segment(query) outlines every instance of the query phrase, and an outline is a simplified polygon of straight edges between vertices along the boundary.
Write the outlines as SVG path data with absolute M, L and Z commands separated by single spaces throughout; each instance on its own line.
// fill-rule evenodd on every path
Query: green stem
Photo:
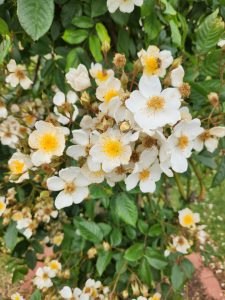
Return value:
M 205 195 L 206 191 L 205 186 L 204 186 L 201 174 L 199 170 L 195 164 L 192 159 L 189 159 L 190 163 L 195 174 L 199 182 L 200 188 L 199 200 L 201 200 L 201 201 L 205 199 Z
M 174 176 L 178 189 L 180 194 L 183 199 L 186 199 L 185 190 L 184 192 L 182 181 L 181 183 L 180 176 L 178 175 L 179 174 L 174 172 Z

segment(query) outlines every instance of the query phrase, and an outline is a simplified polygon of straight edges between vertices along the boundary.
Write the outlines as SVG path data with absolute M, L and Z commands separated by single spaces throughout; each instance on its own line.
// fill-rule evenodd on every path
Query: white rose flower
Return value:
M 49 190 L 54 191 L 62 191 L 58 195 L 55 200 L 55 205 L 57 209 L 61 209 L 65 207 L 71 206 L 73 203 L 78 204 L 80 203 L 88 196 L 89 192 L 87 185 L 91 184 L 89 180 L 83 176 L 82 176 L 80 168 L 76 167 L 69 167 L 59 171 L 59 177 L 55 176 L 51 177 L 47 179 L 47 185 Z
M 46 266 L 42 268 L 40 267 L 39 267 L 36 272 L 36 276 L 33 281 L 35 285 L 36 285 L 38 289 L 50 288 L 53 284 L 51 278 L 55 277 L 52 273 L 50 268 Z
M 52 156 L 62 156 L 65 146 L 65 131 L 63 127 L 57 127 L 48 122 L 43 121 L 39 121 L 34 124 L 36 129 L 30 134 L 28 142 L 30 147 L 37 150 L 31 154 L 31 158 L 32 162 L 35 166 L 39 166 L 44 163 L 50 163 Z
M 11 300 L 24 300 L 26 299 L 22 296 L 17 292 L 18 293 L 14 293 L 11 297 Z
M 195 227 L 196 223 L 199 223 L 200 221 L 200 217 L 198 213 L 193 213 L 189 208 L 185 208 L 185 209 L 179 211 L 179 222 L 183 227 L 190 228 Z
M 154 46 L 149 46 L 147 50 L 148 51 L 146 51 L 142 49 L 138 54 L 139 57 L 144 68 L 143 73 L 147 76 L 149 76 L 156 75 L 160 77 L 164 77 L 167 68 L 172 64 L 173 60 L 173 58 L 171 52 L 167 50 L 160 51 L 158 47 Z
M 177 250 L 175 251 L 179 252 L 183 254 L 187 254 L 188 253 L 188 249 L 191 247 L 188 241 L 185 237 L 181 236 L 175 236 L 173 239 L 173 247 Z
M 198 136 L 194 142 L 194 149 L 197 151 L 201 151 L 205 144 L 205 146 L 209 152 L 214 152 L 215 150 L 218 146 L 219 138 L 223 138 L 225 135 L 225 127 L 217 126 L 219 127 L 214 127 L 210 129 L 206 130 L 199 136 Z
M 23 218 L 17 221 L 16 229 L 21 230 L 23 235 L 28 239 L 32 236 L 33 232 L 32 231 L 32 219 L 28 218 Z
M 200 120 L 198 119 L 194 119 L 190 121 L 182 121 L 175 126 L 173 133 L 169 137 L 167 140 L 167 145 L 171 155 L 171 164 L 172 168 L 175 172 L 182 173 L 186 171 L 188 166 L 187 157 L 188 159 L 191 155 L 192 150 L 194 146 L 194 141 L 198 135 L 199 136 L 203 131 L 203 128 L 199 126 L 201 126 Z
M 142 76 L 139 83 L 139 91 L 137 90 L 132 92 L 129 99 L 125 103 L 128 109 L 134 114 L 134 118 L 137 123 L 144 131 L 157 129 L 167 124 L 174 125 L 181 118 L 179 108 L 181 104 L 181 97 L 178 89 L 174 88 L 167 88 L 162 91 L 161 83 L 157 76 L 146 77 L 148 76 Z
M 98 63 L 94 64 L 93 62 L 91 65 L 91 69 L 89 71 L 91 75 L 95 80 L 97 84 L 97 85 L 101 85 L 103 83 L 107 81 L 111 78 L 114 77 L 114 71 L 112 70 L 104 70 L 102 65 Z
M 10 177 L 10 181 L 18 183 L 22 182 L 24 180 L 29 178 L 29 175 L 28 170 L 32 168 L 33 164 L 32 163 L 29 155 L 26 155 L 19 152 L 15 152 L 17 153 L 14 153 L 8 162 L 8 165 L 11 173 Z M 18 179 L 14 180 L 14 178 L 16 175 Z
M 98 140 L 95 144 L 90 150 L 90 155 L 92 156 L 93 160 L 97 162 L 102 163 L 102 167 L 103 171 L 108 172 L 112 171 L 115 168 L 123 164 L 128 164 L 132 152 L 131 148 L 130 143 L 134 138 L 138 138 L 138 136 L 135 137 L 129 133 L 127 134 L 123 134 L 118 130 L 110 128 L 107 131 L 100 135 Z
M 152 193 L 156 190 L 156 186 L 155 182 L 159 180 L 161 176 L 161 171 L 157 158 L 158 151 L 156 147 L 153 147 L 149 150 L 145 150 L 141 153 L 140 160 L 135 166 L 134 171 L 125 179 L 126 187 L 127 191 L 128 191 L 134 188 L 138 183 L 139 181 L 140 188 L 143 193 L 148 193 L 146 192 Z
M 70 68 L 69 72 L 66 75 L 66 79 L 67 81 L 71 86 L 74 90 L 80 92 L 86 89 L 91 86 L 90 78 L 89 77 L 87 68 L 82 64 L 80 64 L 77 69 L 73 68 Z
M 119 8 L 120 11 L 124 13 L 131 13 L 134 9 L 135 5 L 138 6 L 142 6 L 143 2 L 143 0 L 107 0 L 107 6 L 110 13 L 113 13 Z
M 160 293 L 156 293 L 151 297 L 150 296 L 149 300 L 160 300 L 161 298 L 161 294 Z
M 64 125 L 65 125 L 72 121 L 76 121 L 75 120 L 78 115 L 79 111 L 76 105 L 74 105 L 78 99 L 78 97 L 75 92 L 71 91 L 70 91 L 65 95 L 63 92 L 59 91 L 58 91 L 54 97 L 53 99 L 53 103 L 57 106 L 54 107 L 54 111 L 57 117 L 58 122 Z M 63 114 L 58 110 L 62 109 L 63 110 Z
M 32 82 L 26 75 L 25 70 L 26 70 L 25 66 L 19 65 L 16 64 L 15 60 L 11 59 L 9 63 L 7 64 L 7 68 L 10 73 L 6 78 L 6 82 L 10 84 L 12 87 L 16 87 L 19 83 L 24 90 L 29 89 L 31 86 Z

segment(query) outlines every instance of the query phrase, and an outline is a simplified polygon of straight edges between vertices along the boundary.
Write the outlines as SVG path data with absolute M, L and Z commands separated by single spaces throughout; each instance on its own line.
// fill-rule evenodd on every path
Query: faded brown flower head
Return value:
M 123 68 L 126 64 L 126 59 L 125 55 L 118 53 L 116 53 L 113 60 L 113 64 L 118 68 Z

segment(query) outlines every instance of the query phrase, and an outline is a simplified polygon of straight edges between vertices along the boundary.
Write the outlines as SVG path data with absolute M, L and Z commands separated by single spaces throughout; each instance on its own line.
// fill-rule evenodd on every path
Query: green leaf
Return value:
M 14 270 L 12 279 L 12 283 L 16 283 L 24 279 L 25 276 L 28 272 L 28 268 L 24 266 L 16 266 L 15 270 Z
M 99 274 L 101 276 L 104 272 L 106 268 L 110 262 L 112 258 L 112 252 L 108 251 L 103 251 L 105 252 L 101 252 L 98 254 L 98 258 L 96 263 L 96 267 Z
M 41 291 L 37 289 L 33 292 L 33 293 L 30 298 L 30 300 L 42 300 L 42 298 Z
M 7 34 L 6 36 L 2 42 L 1 41 L 0 48 L 0 66 L 3 63 L 4 59 L 10 50 L 11 46 L 11 41 L 9 36 Z
M 33 40 L 37 40 L 46 33 L 49 29 L 52 23 L 54 14 L 54 0 L 17 0 L 17 12 L 20 23 L 24 30 L 31 36 Z
M 129 20 L 130 14 L 126 13 L 123 13 L 118 10 L 115 13 L 111 14 L 111 18 L 112 18 L 114 22 L 121 26 L 123 26 L 127 24 Z
M 89 221 L 83 220 L 78 222 L 77 223 L 78 227 L 80 231 L 80 234 L 86 239 L 94 243 L 100 243 L 103 239 L 103 234 L 101 229 L 96 223 Z
M 139 260 L 142 256 L 143 258 L 144 252 L 144 244 L 140 243 L 137 243 L 135 244 L 126 250 L 125 253 L 124 258 L 127 260 L 132 262 L 135 261 Z
M 111 40 L 107 30 L 105 26 L 101 23 L 97 23 L 96 26 L 96 31 L 99 38 L 101 42 L 102 43 L 106 42 L 110 44 L 110 42 Z
M 139 221 L 138 219 L 138 228 L 142 234 L 146 235 L 148 232 L 149 228 L 148 224 L 144 221 L 140 219 Z
M 35 252 L 31 250 L 28 250 L 26 253 L 25 258 L 27 265 L 30 269 L 34 269 L 36 265 L 37 259 Z
M 104 59 L 103 58 L 101 51 L 101 44 L 99 39 L 96 35 L 92 34 L 89 37 L 89 48 L 96 62 L 100 62 Z
M 94 26 L 94 22 L 93 21 L 90 17 L 84 16 L 76 16 L 78 17 L 74 17 L 72 21 L 72 24 L 80 28 L 92 28 Z
M 181 35 L 177 24 L 174 20 L 170 20 L 169 23 L 171 29 L 172 39 L 173 42 L 176 46 L 181 47 Z
M 120 244 L 122 240 L 122 236 L 121 232 L 118 228 L 114 228 L 111 233 L 110 238 L 110 244 L 115 247 L 116 246 L 118 246 Z
M 145 254 L 145 256 L 149 264 L 156 269 L 158 269 L 160 270 L 165 268 L 168 263 L 167 262 L 164 256 L 159 252 L 150 248 L 147 248 Z
M 162 232 L 162 228 L 160 224 L 155 224 L 151 226 L 149 230 L 149 236 L 154 237 L 155 237 L 159 236 Z
M 71 50 L 68 54 L 66 60 L 66 71 L 67 71 L 71 68 L 77 68 L 81 61 L 81 58 L 85 56 L 85 52 L 81 47 L 77 47 L 77 48 Z
M 218 186 L 225 178 L 225 158 L 223 155 L 223 157 L 220 164 L 216 174 L 215 175 L 212 182 L 212 187 Z
M 16 245 L 17 243 L 17 241 L 18 231 L 16 227 L 16 223 L 15 222 L 11 222 L 7 228 L 7 229 L 4 236 L 5 243 L 7 248 L 8 248 L 12 251 Z
M 204 165 L 212 169 L 214 169 L 218 166 L 217 165 L 214 159 L 213 158 L 208 156 L 202 155 L 198 154 L 200 155 L 196 155 L 196 160 L 200 162 Z
M 174 265 L 172 268 L 171 279 L 172 285 L 175 290 L 179 290 L 183 286 L 185 279 L 184 273 L 182 271 L 179 265 Z
M 218 15 L 219 10 L 217 9 L 211 14 L 205 18 L 198 28 L 196 33 L 197 47 L 197 51 L 202 54 L 205 54 L 209 52 L 218 42 L 221 36 L 224 31 L 224 23 L 221 18 L 217 17 Z
M 92 0 L 91 5 L 91 17 L 93 18 L 101 15 L 107 12 L 108 11 L 107 7 L 106 2 L 105 0 L 101 0 L 95 1 L 97 0 Z
M 193 274 L 195 270 L 194 266 L 193 265 L 189 260 L 185 258 L 185 259 L 182 260 L 181 264 L 181 268 L 183 271 L 185 275 L 186 279 L 191 279 Z
M 165 9 L 164 13 L 170 15 L 176 15 L 176 12 L 172 5 L 166 0 L 161 0 L 161 2 L 165 5 Z
M 9 34 L 9 29 L 7 24 L 0 16 L 0 33 L 1 35 L 5 35 Z
M 87 39 L 89 31 L 82 29 L 76 29 L 78 30 L 72 29 L 66 29 L 62 37 L 64 41 L 65 41 L 70 44 L 79 44 L 83 42 L 83 41 Z
M 134 227 L 136 226 L 136 224 L 138 217 L 138 212 L 137 207 L 133 200 L 129 198 L 127 194 L 125 193 L 120 193 L 116 198 L 116 208 L 115 206 L 116 212 L 121 220 L 130 225 Z
M 140 266 L 138 270 L 138 273 L 141 280 L 142 281 L 149 286 L 151 286 L 152 280 L 152 275 L 150 267 L 146 259 L 147 258 L 143 258 L 141 262 Z
M 126 54 L 128 57 L 129 53 L 130 45 L 130 40 L 129 33 L 126 29 L 122 28 L 119 30 L 117 44 L 117 48 L 118 52 Z

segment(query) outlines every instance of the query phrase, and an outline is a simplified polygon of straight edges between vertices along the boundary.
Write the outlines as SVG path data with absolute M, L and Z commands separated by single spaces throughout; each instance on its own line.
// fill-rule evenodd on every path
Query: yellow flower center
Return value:
M 65 193 L 73 193 L 76 189 L 76 187 L 74 183 L 72 182 L 66 184 L 64 189 Z
M 206 131 L 204 132 L 199 136 L 200 140 L 204 141 L 212 137 L 211 136 L 211 135 L 209 131 L 208 130 L 204 130 Z
M 24 78 L 26 77 L 24 72 L 22 70 L 18 69 L 15 71 L 15 76 L 20 80 L 26 79 Z
M 184 225 L 189 226 L 193 225 L 195 223 L 194 220 L 194 219 L 192 215 L 186 215 L 183 217 L 183 221 Z
M 0 211 L 4 211 L 6 206 L 4 202 L 2 201 L 0 201 Z
M 51 262 L 50 264 L 50 268 L 54 270 L 58 270 L 58 263 L 56 262 Z
M 25 164 L 24 162 L 18 160 L 14 160 L 10 163 L 9 168 L 12 173 L 17 175 L 18 174 L 24 173 L 23 172 Z
M 104 173 L 102 170 L 101 170 L 97 171 L 94 171 L 93 174 L 95 177 L 100 177 L 105 174 Z
M 160 66 L 160 61 L 157 57 L 151 56 L 149 56 L 145 58 L 145 65 L 144 69 L 145 73 L 149 74 L 147 75 L 152 75 L 157 74 L 157 72 Z
M 104 98 L 106 103 L 109 103 L 112 99 L 113 98 L 119 95 L 118 91 L 115 90 L 115 89 L 111 89 L 105 94 Z
M 96 76 L 99 81 L 106 81 L 109 77 L 110 76 L 106 73 L 108 72 L 102 71 L 98 71 Z
M 178 245 L 182 246 L 185 245 L 185 241 L 183 237 L 179 237 L 178 242 L 177 241 Z
M 189 142 L 189 140 L 187 136 L 183 135 L 184 136 L 180 136 L 178 140 L 178 147 L 182 150 L 183 150 L 188 146 Z
M 150 98 L 147 103 L 147 107 L 151 110 L 159 111 L 163 109 L 165 105 L 165 102 L 163 97 L 159 96 L 154 96 Z
M 152 299 L 153 300 L 159 300 L 161 299 L 157 296 L 153 296 Z
M 57 138 L 53 134 L 49 133 L 45 133 L 47 134 L 42 135 L 39 141 L 39 149 L 44 151 L 45 152 L 50 153 L 55 151 L 58 147 L 59 146 Z
M 123 151 L 123 148 L 121 142 L 117 140 L 110 139 L 106 141 L 103 146 L 103 150 L 108 157 L 113 158 L 119 157 Z
M 144 170 L 140 172 L 139 175 L 139 179 L 142 181 L 144 181 L 148 179 L 150 175 L 150 171 L 148 170 Z
M 13 300 L 20 300 L 22 298 L 18 295 L 17 295 L 13 297 Z
M 49 277 L 47 273 L 43 273 L 42 278 L 44 280 L 50 279 L 49 278 Z

